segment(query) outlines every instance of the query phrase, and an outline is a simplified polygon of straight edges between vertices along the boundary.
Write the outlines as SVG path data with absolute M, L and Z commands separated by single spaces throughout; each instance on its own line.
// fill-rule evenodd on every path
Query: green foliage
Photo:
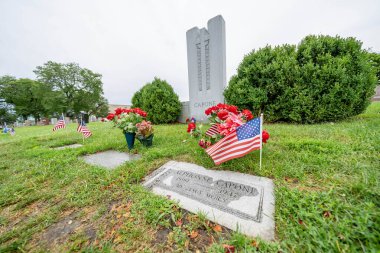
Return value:
M 239 66 L 237 75 L 233 76 L 224 94 L 228 103 L 238 105 L 241 109 L 248 108 L 257 113 L 264 112 L 266 120 L 305 123 L 312 123 L 341 120 L 351 116 L 360 114 L 368 105 L 374 91 L 376 80 L 367 52 L 361 48 L 362 43 L 353 38 L 345 38 L 326 36 L 306 36 L 298 46 L 286 45 L 273 47 L 269 46 L 252 52 L 245 57 Z
M 142 109 L 148 113 L 147 118 L 154 124 L 171 123 L 176 121 L 180 113 L 181 109 L 181 104 L 179 100 L 178 96 L 174 91 L 172 87 L 164 80 L 158 79 L 160 78 L 155 78 L 152 82 L 147 84 L 134 94 L 132 101 L 133 107 L 138 107 Z
M 16 78 L 15 77 L 6 75 L 7 76 L 0 76 L 0 125 L 2 125 L 5 123 L 12 123 L 16 121 L 17 116 L 15 113 L 14 109 L 14 105 L 11 104 L 6 102 L 5 96 L 6 96 L 5 92 L 5 88 L 12 82 L 16 80 Z
M 91 115 L 95 115 L 99 117 L 105 117 L 107 116 L 109 112 L 108 101 L 105 97 L 101 97 L 98 101 L 96 101 L 93 108 L 88 112 L 90 116 Z
M 142 122 L 143 119 L 139 114 L 135 113 L 123 113 L 118 116 L 120 117 L 114 117 L 113 121 L 115 126 L 123 131 L 123 133 L 135 133 L 137 130 L 136 124 Z
M 101 78 L 101 74 L 95 73 L 88 69 L 82 68 L 77 63 L 69 63 L 65 64 L 49 61 L 42 66 L 38 66 L 34 72 L 37 76 L 38 80 L 50 86 L 52 90 L 56 91 L 60 93 L 61 99 L 56 101 L 60 106 L 62 111 L 71 116 L 78 114 L 82 111 L 91 112 L 91 111 L 96 112 L 100 105 L 104 104 L 103 90 Z
M 4 99 L 0 99 L 0 125 L 2 125 L 5 123 L 12 123 L 16 121 L 17 117 L 18 116 L 14 113 L 12 105 L 9 104 L 4 101 Z
M 378 53 L 369 53 L 369 59 L 370 61 L 372 66 L 374 67 L 376 75 L 378 80 L 378 84 L 380 85 L 380 54 Z
M 49 112 L 46 105 L 50 103 L 49 102 L 53 93 L 49 87 L 45 84 L 28 79 L 20 79 L 11 81 L 5 84 L 2 89 L 2 95 L 4 98 L 6 103 L 13 104 L 17 115 L 22 116 L 25 120 L 30 114 L 38 121 L 42 116 L 46 116 Z

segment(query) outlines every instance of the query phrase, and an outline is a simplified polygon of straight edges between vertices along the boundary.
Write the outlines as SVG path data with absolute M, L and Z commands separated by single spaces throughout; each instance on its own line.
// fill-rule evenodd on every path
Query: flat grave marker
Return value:
M 70 148 L 78 148 L 84 146 L 81 144 L 70 144 L 72 145 L 67 145 L 53 148 L 53 149 L 58 150 L 60 150 Z
M 250 236 L 258 236 L 266 240 L 274 240 L 274 231 L 275 227 L 274 216 L 274 212 L 275 208 L 274 203 L 273 183 L 271 179 L 234 172 L 228 171 L 218 171 L 208 170 L 198 165 L 182 162 L 170 161 L 162 166 L 146 178 L 143 185 L 157 194 L 164 196 L 169 196 L 174 200 L 178 201 L 181 207 L 191 212 L 196 213 L 201 212 L 205 214 L 208 219 L 213 221 L 233 230 L 239 230 L 240 232 Z
M 99 152 L 99 153 L 88 155 L 82 157 L 86 162 L 92 165 L 96 165 L 99 166 L 104 167 L 111 170 L 114 169 L 124 163 L 128 161 L 137 160 L 141 158 L 141 155 L 137 154 L 131 154 L 115 151 L 110 150 L 110 151 Z

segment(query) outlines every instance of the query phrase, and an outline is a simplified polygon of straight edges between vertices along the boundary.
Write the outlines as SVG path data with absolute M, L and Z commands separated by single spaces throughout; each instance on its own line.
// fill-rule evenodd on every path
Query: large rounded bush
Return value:
M 241 109 L 248 108 L 258 113 L 264 111 L 266 120 L 305 123 L 313 123 L 340 120 L 363 112 L 370 102 L 376 82 L 376 76 L 368 58 L 368 53 L 361 48 L 361 42 L 353 38 L 345 38 L 326 36 L 306 36 L 297 47 L 289 45 L 278 46 L 273 48 L 269 46 L 252 52 L 245 57 L 239 66 L 237 74 L 231 78 L 229 85 L 224 93 L 227 103 L 238 105 Z
M 134 94 L 132 101 L 133 107 L 140 107 L 148 113 L 148 120 L 152 121 L 155 124 L 169 123 L 176 122 L 179 115 L 181 111 L 181 104 L 179 100 L 178 96 L 174 91 L 172 87 L 164 80 L 160 80 L 159 78 L 155 78 L 152 82 L 147 84 Z

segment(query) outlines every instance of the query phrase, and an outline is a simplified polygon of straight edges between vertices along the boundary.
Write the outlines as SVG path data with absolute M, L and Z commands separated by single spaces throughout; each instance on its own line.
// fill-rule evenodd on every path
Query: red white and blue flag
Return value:
M 217 124 L 213 124 L 206 132 L 205 134 L 208 136 L 212 137 L 213 136 L 219 133 L 218 129 L 218 125 Z
M 258 150 L 262 148 L 261 135 L 261 118 L 256 118 L 240 126 L 233 132 L 228 135 L 212 146 L 205 150 L 210 156 L 213 160 L 216 165 L 218 165 L 229 160 L 236 158 L 242 157 L 254 150 Z
M 58 129 L 64 128 L 66 127 L 64 118 L 62 115 L 59 120 L 57 122 L 55 126 L 54 126 L 52 130 L 55 131 Z
M 81 122 L 78 126 L 77 128 L 77 132 L 78 132 L 82 133 L 85 138 L 87 138 L 91 136 L 92 135 L 91 131 L 87 128 L 85 123 L 82 119 Z

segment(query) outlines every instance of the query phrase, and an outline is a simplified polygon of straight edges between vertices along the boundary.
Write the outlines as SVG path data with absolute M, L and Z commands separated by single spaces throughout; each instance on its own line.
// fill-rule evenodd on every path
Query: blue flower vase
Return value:
M 132 133 L 126 132 L 125 134 L 124 132 L 126 140 L 129 150 L 133 149 L 134 147 L 135 137 L 136 133 Z

